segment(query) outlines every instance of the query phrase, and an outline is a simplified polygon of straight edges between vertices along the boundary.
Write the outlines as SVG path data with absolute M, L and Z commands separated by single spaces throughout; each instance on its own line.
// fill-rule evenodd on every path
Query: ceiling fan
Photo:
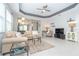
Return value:
M 50 10 L 46 8 L 48 8 L 48 5 L 44 5 L 44 6 L 41 7 L 43 8 L 38 8 L 36 9 L 41 11 L 41 13 L 50 12 Z

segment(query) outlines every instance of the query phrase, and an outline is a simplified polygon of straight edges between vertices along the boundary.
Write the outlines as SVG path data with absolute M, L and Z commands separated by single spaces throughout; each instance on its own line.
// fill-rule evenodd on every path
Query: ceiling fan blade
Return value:
M 49 12 L 51 10 L 46 9 L 45 10 Z
M 42 10 L 44 9 L 38 8 L 36 9 L 38 10 Z
M 49 12 L 51 10 L 45 10 Z
M 43 13 L 47 11 L 47 12 L 51 11 L 47 9 L 48 5 L 44 5 L 46 6 L 43 6 L 43 8 L 37 8 L 37 10 L 41 10 L 41 13 Z

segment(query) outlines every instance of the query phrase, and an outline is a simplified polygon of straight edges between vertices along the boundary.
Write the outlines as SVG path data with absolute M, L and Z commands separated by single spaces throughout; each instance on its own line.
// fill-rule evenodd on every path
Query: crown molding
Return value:
M 53 17 L 54 16 L 61 13 L 71 9 L 75 7 L 78 3 L 75 3 L 63 9 L 52 14 L 47 16 L 43 16 L 36 14 L 26 12 L 22 10 L 22 4 L 20 2 L 19 7 L 19 11 L 24 14 L 27 15 L 36 17 L 45 18 Z

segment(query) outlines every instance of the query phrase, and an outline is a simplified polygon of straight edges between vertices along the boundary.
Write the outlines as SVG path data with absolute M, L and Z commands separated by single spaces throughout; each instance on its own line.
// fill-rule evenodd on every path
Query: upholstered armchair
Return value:
M 23 35 L 23 37 L 27 37 L 29 39 L 27 40 L 32 40 L 33 38 L 32 31 L 26 31 Z
M 35 40 L 38 39 L 41 43 L 41 35 L 37 32 L 39 31 L 26 31 L 23 35 L 23 36 L 28 38 L 28 40 L 32 40 L 32 42 L 34 42 L 35 45 Z
M 40 33 L 37 31 L 32 31 L 33 35 L 33 40 L 35 45 L 36 38 L 39 42 L 40 41 L 41 44 L 41 37 L 42 37 Z
M 53 31 L 49 30 L 48 31 L 46 36 L 48 37 L 52 37 L 53 35 Z

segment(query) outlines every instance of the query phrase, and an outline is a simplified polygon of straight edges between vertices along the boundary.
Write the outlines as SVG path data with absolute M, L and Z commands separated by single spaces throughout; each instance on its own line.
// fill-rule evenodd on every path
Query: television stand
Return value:
M 64 28 L 56 28 L 55 31 L 54 37 L 62 39 L 65 39 L 64 30 Z
M 54 37 L 62 39 L 65 39 L 65 35 L 60 33 L 56 34 L 58 33 L 54 34 Z

